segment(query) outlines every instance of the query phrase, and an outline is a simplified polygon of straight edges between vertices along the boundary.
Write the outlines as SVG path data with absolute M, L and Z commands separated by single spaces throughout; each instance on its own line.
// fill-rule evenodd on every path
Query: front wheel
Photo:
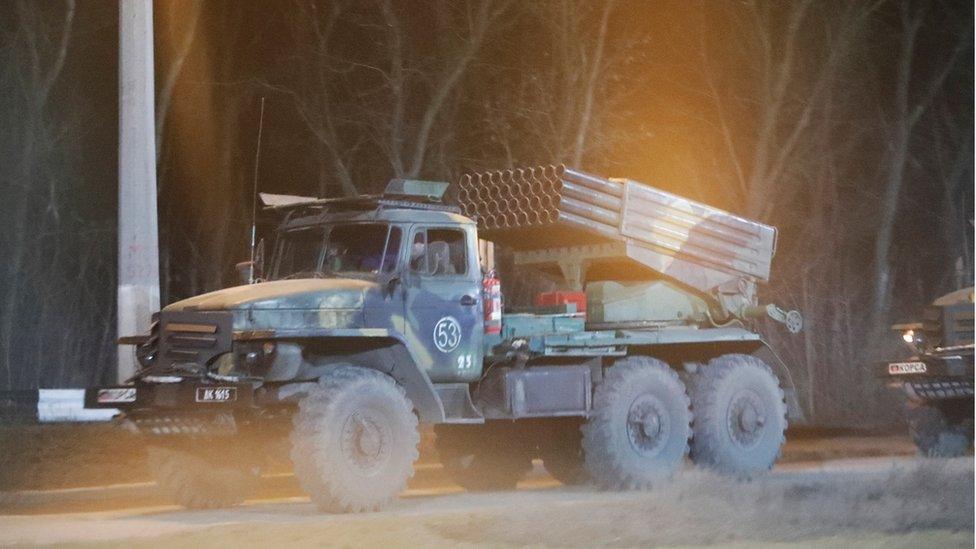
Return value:
M 785 436 L 787 410 L 783 392 L 775 376 L 764 362 L 750 355 L 728 354 L 714 359 L 698 370 L 692 379 L 691 390 L 692 407 L 695 414 L 691 447 L 691 458 L 696 464 L 733 476 L 747 476 L 770 469 L 779 455 Z
M 177 445 L 149 445 L 147 449 L 148 465 L 159 489 L 180 506 L 190 509 L 210 509 L 234 506 L 242 503 L 253 488 L 258 476 L 242 464 L 225 463 L 226 460 L 231 460 L 236 456 L 208 456 L 204 452 L 188 450 Z
M 322 376 L 316 388 L 300 402 L 292 434 L 292 458 L 297 478 L 319 508 L 329 512 L 359 512 L 379 509 L 393 500 L 406 486 L 406 482 L 413 474 L 413 463 L 418 457 L 418 422 L 411 405 L 403 390 L 392 378 L 374 370 L 348 366 L 337 366 Z
M 920 454 L 926 457 L 941 457 L 946 458 L 964 456 L 973 443 L 972 417 L 973 411 L 972 401 L 946 401 L 936 403 L 909 401 L 907 412 L 910 433 Z
M 583 434 L 582 447 L 586 471 L 597 484 L 605 488 L 620 489 L 646 489 L 656 482 L 670 477 L 680 466 L 688 450 L 688 440 L 691 435 L 689 401 L 683 384 L 676 373 L 667 364 L 649 357 L 632 356 L 617 361 L 606 373 L 594 392 L 591 414 L 582 429 Z

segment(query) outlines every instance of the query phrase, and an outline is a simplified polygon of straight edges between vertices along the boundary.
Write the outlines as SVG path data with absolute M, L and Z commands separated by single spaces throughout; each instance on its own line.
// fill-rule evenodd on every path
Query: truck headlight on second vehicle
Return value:
M 907 329 L 902 332 L 902 339 L 912 352 L 919 354 L 924 342 L 923 333 L 917 329 L 911 328 L 912 329 Z

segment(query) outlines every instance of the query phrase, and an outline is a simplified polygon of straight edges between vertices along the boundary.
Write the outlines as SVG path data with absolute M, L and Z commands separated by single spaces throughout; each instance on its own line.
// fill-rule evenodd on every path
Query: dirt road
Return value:
M 252 500 L 242 507 L 227 510 L 190 512 L 167 506 L 139 507 L 107 511 L 0 516 L 0 544 L 72 544 L 127 547 L 156 545 L 186 547 L 213 544 L 254 547 L 285 544 L 298 547 L 399 546 L 445 547 L 462 545 L 491 546 L 697 546 L 702 545 L 738 547 L 794 545 L 890 547 L 973 547 L 973 462 L 971 458 L 938 461 L 909 458 L 866 458 L 780 466 L 769 474 L 747 482 L 728 480 L 689 467 L 650 492 L 610 493 L 587 488 L 563 487 L 537 470 L 517 491 L 469 495 L 448 484 L 411 490 L 389 511 L 364 515 L 322 515 L 303 497 Z

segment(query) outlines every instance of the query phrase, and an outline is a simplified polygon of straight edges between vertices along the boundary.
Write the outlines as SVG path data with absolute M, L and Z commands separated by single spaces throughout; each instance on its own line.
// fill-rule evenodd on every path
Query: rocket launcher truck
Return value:
M 248 283 L 172 303 L 153 316 L 150 333 L 119 341 L 135 346 L 141 369 L 127 385 L 89 389 L 86 406 L 120 408 L 119 422 L 148 438 L 150 463 L 160 486 L 188 508 L 238 504 L 274 447 L 288 446 L 297 479 L 321 510 L 347 512 L 378 510 L 404 489 L 418 455 L 419 423 L 433 425 L 437 455 L 456 482 L 469 490 L 512 488 L 539 458 L 552 476 L 565 483 L 590 482 L 608 489 L 644 489 L 673 474 L 688 455 L 695 464 L 734 476 L 748 476 L 770 468 L 780 452 L 789 414 L 799 415 L 786 366 L 750 326 L 750 319 L 768 315 L 794 333 L 802 327 L 800 314 L 757 301 L 756 286 L 768 279 L 776 242 L 776 229 L 630 180 L 604 178 L 553 166 L 468 174 L 457 183 L 457 205 L 443 200 L 448 183 L 393 179 L 382 195 L 335 199 L 263 195 L 267 208 L 279 218 L 270 260 L 241 263 Z M 484 267 L 480 242 L 487 240 L 513 249 L 515 263 L 556 277 L 562 291 L 540 296 L 540 307 L 500 310 L 505 283 Z

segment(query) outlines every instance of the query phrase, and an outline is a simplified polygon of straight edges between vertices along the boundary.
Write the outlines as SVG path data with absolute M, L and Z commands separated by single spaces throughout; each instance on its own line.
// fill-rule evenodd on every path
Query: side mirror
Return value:
M 389 297 L 393 295 L 397 288 L 402 282 L 401 278 L 399 274 L 394 273 L 389 275 L 386 277 L 380 279 L 380 283 L 383 285 L 385 296 Z
M 239 279 L 242 285 L 251 284 L 257 276 L 256 272 L 256 262 L 250 261 L 244 261 L 236 264 L 236 269 L 238 273 Z
M 264 239 L 261 239 L 256 246 L 254 252 L 254 259 L 237 263 L 235 267 L 238 273 L 241 284 L 252 284 L 260 280 L 264 275 L 264 256 L 265 244 Z

